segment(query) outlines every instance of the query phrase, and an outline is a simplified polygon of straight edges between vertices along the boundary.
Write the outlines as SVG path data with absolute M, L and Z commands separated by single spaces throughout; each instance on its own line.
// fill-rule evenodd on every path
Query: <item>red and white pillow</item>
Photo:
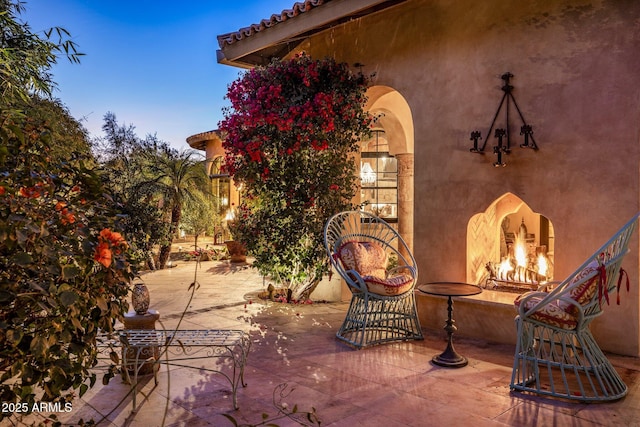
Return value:
M 402 273 L 391 277 L 387 277 L 386 267 L 388 259 L 384 248 L 375 242 L 366 242 L 350 241 L 343 244 L 336 253 L 346 270 L 355 270 L 363 279 L 369 291 L 376 294 L 390 296 L 402 294 L 411 288 L 413 284 L 413 279 L 410 275 Z
M 530 315 L 531 318 L 547 324 L 569 330 L 576 329 L 578 318 L 578 309 L 576 305 L 561 299 L 557 299 L 538 309 Z M 593 275 L 593 276 L 574 288 L 570 289 L 568 294 L 572 300 L 583 306 L 589 303 L 598 291 L 598 287 L 600 284 L 600 266 L 596 260 L 589 264 L 575 276 L 567 286 L 571 287 L 576 283 L 583 280 L 587 277 Z M 524 297 L 533 294 L 539 294 L 528 299 L 525 304 L 525 309 L 528 310 L 537 305 L 540 301 L 547 296 L 543 293 L 532 291 L 520 295 L 515 299 L 514 304 L 518 309 Z

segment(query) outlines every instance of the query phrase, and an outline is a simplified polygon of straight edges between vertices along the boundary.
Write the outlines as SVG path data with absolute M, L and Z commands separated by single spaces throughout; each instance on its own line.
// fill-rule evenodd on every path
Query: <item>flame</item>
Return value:
M 527 244 L 526 235 L 526 230 L 521 226 L 519 234 L 515 236 L 515 241 L 508 248 L 508 253 L 504 259 L 499 263 L 488 263 L 487 267 L 491 279 L 497 279 L 502 281 L 535 284 L 545 283 L 549 280 L 552 273 L 552 266 L 549 259 L 546 255 L 546 246 L 538 246 L 532 241 Z
M 527 267 L 527 255 L 525 246 L 520 239 L 516 239 L 514 251 L 514 256 L 518 267 Z
M 502 279 L 506 279 L 509 272 L 513 270 L 509 257 L 506 257 L 500 264 L 498 270 L 498 276 Z
M 548 261 L 545 255 L 541 253 L 537 256 L 536 265 L 534 266 L 533 258 L 527 253 L 527 246 L 523 239 L 516 238 L 513 249 L 513 255 L 508 256 L 502 260 L 496 269 L 496 276 L 502 280 L 506 280 L 527 281 L 531 280 L 535 281 L 535 276 L 530 277 L 530 274 L 537 274 L 544 281 L 546 281 L 549 268 Z
M 547 260 L 546 258 L 543 254 L 539 254 L 538 257 L 537 262 L 538 270 L 538 274 L 545 277 L 547 276 L 548 266 Z

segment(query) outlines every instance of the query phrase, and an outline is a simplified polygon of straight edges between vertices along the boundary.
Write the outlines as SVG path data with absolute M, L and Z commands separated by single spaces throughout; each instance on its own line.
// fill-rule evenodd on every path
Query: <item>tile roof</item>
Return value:
M 223 48 L 236 42 L 252 36 L 257 33 L 292 18 L 331 1 L 332 0 L 307 0 L 303 2 L 296 2 L 291 9 L 285 9 L 279 14 L 274 14 L 268 19 L 264 19 L 257 24 L 253 24 L 247 27 L 242 28 L 237 31 L 217 36 L 219 47 Z

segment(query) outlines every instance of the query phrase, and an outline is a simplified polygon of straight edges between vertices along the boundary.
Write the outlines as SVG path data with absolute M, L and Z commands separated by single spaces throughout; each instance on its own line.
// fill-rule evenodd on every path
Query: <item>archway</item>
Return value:
M 413 120 L 410 107 L 405 99 L 399 92 L 388 86 L 376 85 L 367 90 L 368 101 L 365 107 L 375 118 L 374 137 L 380 137 L 383 133 L 385 141 L 386 153 L 395 159 L 397 171 L 397 210 L 396 214 L 399 233 L 403 236 L 409 248 L 413 249 L 413 223 L 414 201 L 414 131 Z M 361 198 L 368 195 L 361 194 Z

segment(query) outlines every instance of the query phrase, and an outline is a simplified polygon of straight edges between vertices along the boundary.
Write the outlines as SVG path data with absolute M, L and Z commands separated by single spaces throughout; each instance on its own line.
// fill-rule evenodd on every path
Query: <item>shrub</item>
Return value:
M 227 97 L 231 103 L 220 124 L 226 156 L 224 168 L 242 188 L 242 200 L 231 228 L 234 239 L 241 241 L 255 258 L 255 265 L 262 274 L 293 290 L 294 298 L 301 299 L 308 295 L 328 269 L 322 234 L 325 221 L 333 214 L 353 207 L 351 201 L 357 189 L 354 155 L 357 150 L 360 137 L 369 133 L 370 116 L 363 110 L 367 81 L 363 76 L 352 73 L 346 64 L 331 59 L 315 60 L 304 53 L 287 60 L 272 62 L 269 66 L 251 69 L 228 87 Z
M 5 148 L 0 156 L 0 246 L 0 401 L 21 403 L 30 409 L 37 401 L 70 402 L 78 389 L 81 396 L 96 380 L 96 374 L 89 371 L 97 361 L 95 342 L 99 330 L 111 331 L 115 323 L 127 310 L 128 285 L 134 274 L 129 267 L 127 241 L 117 232 L 118 218 L 112 207 L 109 195 L 104 193 L 100 177 L 88 164 L 92 164 L 90 156 L 76 153 L 60 158 L 50 156 L 51 141 L 47 132 L 33 126 L 25 119 L 10 126 L 0 135 Z M 12 415 L 1 413 L 0 419 Z

